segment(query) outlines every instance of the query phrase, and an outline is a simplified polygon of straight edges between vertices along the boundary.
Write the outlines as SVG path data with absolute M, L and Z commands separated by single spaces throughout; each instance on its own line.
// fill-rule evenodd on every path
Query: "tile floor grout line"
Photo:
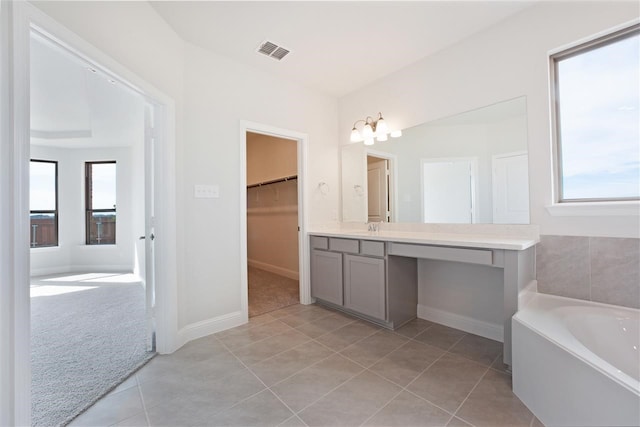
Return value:
M 463 401 L 462 401 L 454 412 L 454 416 L 457 416 L 458 411 L 459 411 L 466 402 L 470 396 L 491 369 L 492 368 L 486 368 L 485 372 L 483 374 L 469 392 Z M 466 422 L 470 424 L 473 424 L 461 417 L 457 417 L 459 418 Z
M 280 335 L 290 331 L 285 331 L 283 332 L 279 332 L 257 340 L 250 343 L 239 346 L 233 349 L 240 349 L 266 340 L 275 336 Z M 260 325 L 256 325 L 256 328 L 263 327 L 261 326 L 266 326 L 267 324 L 272 323 L 279 322 L 292 330 L 296 330 L 294 328 L 278 319 L 277 318 L 274 322 L 270 322 L 266 324 Z M 221 339 L 217 337 L 216 337 L 219 341 Z
M 414 382 L 425 372 L 446 354 L 448 353 L 445 350 L 442 354 L 416 375 L 416 377 L 412 380 L 405 386 L 403 386 L 387 378 L 376 372 L 371 370 L 370 368 L 366 368 L 367 371 L 387 381 L 396 386 L 401 388 L 401 390 L 392 400 L 404 391 L 411 394 L 416 397 L 428 403 L 450 415 L 453 417 L 455 415 L 450 411 L 419 395 L 412 391 L 407 388 Z M 387 406 L 389 402 L 383 406 Z M 379 412 L 382 408 L 375 412 Z
M 292 374 L 268 387 L 269 388 L 276 386 L 294 376 L 299 373 L 309 369 L 312 367 L 317 365 L 333 356 L 338 355 L 350 361 L 347 357 L 340 354 L 340 353 L 324 344 L 315 340 L 314 338 L 310 338 L 309 340 L 296 346 L 272 356 L 268 358 L 256 363 L 256 365 L 263 362 L 273 358 L 286 352 L 293 349 L 308 343 L 313 342 L 332 352 L 328 356 L 304 368 L 299 370 Z M 244 366 L 249 370 L 256 375 L 258 375 L 253 372 L 252 368 L 244 364 L 233 352 L 234 351 L 230 349 L 222 342 L 220 342 L 225 348 L 228 351 Z M 341 327 L 337 328 L 336 330 L 341 328 Z M 333 332 L 331 331 L 326 333 Z
M 137 373 L 135 374 L 136 384 L 141 401 L 143 409 L 143 410 L 147 424 L 147 426 L 151 426 L 151 423 L 147 409 L 143 393 L 142 392 L 142 388 L 140 383 L 137 377 Z
M 297 412 L 294 413 L 299 416 L 299 414 L 308 408 L 321 400 L 339 388 L 346 383 L 353 379 L 359 375 L 361 375 L 365 370 L 365 368 L 354 375 L 350 377 L 333 388 L 331 389 L 326 393 L 318 398 L 307 405 L 305 406 Z
M 218 414 L 222 412 L 230 409 L 252 398 L 265 391 L 267 391 L 277 398 L 293 415 L 296 415 L 295 411 L 292 410 L 275 392 L 270 389 L 259 376 L 255 373 L 241 360 L 236 355 L 232 353 L 235 358 L 244 366 L 247 371 L 251 373 L 265 388 L 239 401 L 225 409 L 214 414 Z M 288 417 L 287 419 L 282 422 L 287 420 L 292 417 Z
M 285 420 L 281 423 L 277 424 L 277 426 L 276 427 L 282 426 L 285 423 L 294 418 L 298 419 L 303 425 L 308 427 L 308 425 L 294 413 L 293 415 Z
M 342 353 L 346 350 L 360 342 L 360 341 L 346 347 L 337 354 L 339 354 L 356 363 L 362 366 L 366 369 L 369 369 L 369 366 L 366 366 L 348 356 L 348 355 Z M 410 341 L 408 339 L 407 341 L 403 343 L 399 346 L 392 350 L 386 353 L 381 357 L 378 358 L 371 366 L 372 366 L 387 356 L 403 346 Z M 373 336 L 374 335 L 370 335 L 368 338 Z M 383 331 L 378 331 L 381 332 Z
M 316 341 L 320 344 L 324 345 L 329 348 L 338 353 L 344 350 L 348 347 L 352 345 L 356 344 L 380 331 L 381 329 L 380 327 L 376 325 L 377 329 L 376 329 L 367 335 L 362 337 L 356 341 L 344 347 L 340 350 L 336 350 L 331 348 L 327 345 L 319 341 L 317 341 L 317 338 L 321 338 L 323 336 L 341 329 L 345 327 L 354 323 L 356 322 L 354 321 L 335 330 L 327 333 L 314 339 Z M 371 325 L 367 325 L 365 326 L 369 326 Z
M 412 340 L 416 337 L 432 327 L 433 325 L 434 327 L 434 323 L 433 323 L 422 330 L 421 330 L 413 336 L 411 337 L 404 335 L 400 334 L 398 331 L 403 327 L 409 323 L 408 321 L 406 324 L 395 330 L 392 330 L 390 331 L 400 336 L 402 336 L 411 340 Z M 420 319 L 423 320 L 425 319 Z
M 303 323 L 295 327 L 287 324 L 280 319 L 295 315 L 293 314 L 279 318 L 274 318 L 273 321 L 262 324 L 256 325 L 254 328 L 258 328 L 265 326 L 272 323 L 279 322 L 284 325 L 291 329 L 308 336 L 309 335 L 305 334 L 297 329 L 302 326 L 313 322 L 317 320 L 321 320 L 331 316 L 336 313 L 331 313 L 326 316 L 313 320 Z M 229 351 L 237 350 L 260 342 L 264 341 L 268 339 L 287 332 L 289 332 L 285 331 L 271 335 L 253 342 L 236 347 L 232 349 L 228 347 Z M 339 327 L 338 329 L 354 322 L 355 320 Z M 219 336 L 215 338 L 222 342 Z M 332 332 L 334 330 L 327 332 L 321 335 Z M 250 328 L 246 330 L 253 329 L 253 328 Z M 246 331 L 244 330 L 239 333 Z M 310 339 L 315 339 L 313 338 L 310 337 Z M 225 335 L 224 337 L 230 335 Z
M 407 385 L 403 387 L 403 390 L 428 403 L 441 410 L 442 410 L 453 417 L 455 413 L 450 411 L 431 401 L 419 395 L 408 388 L 412 384 L 430 368 L 447 354 L 449 353 L 443 350 L 443 353 L 432 362 L 428 365 L 410 381 Z M 380 375 L 374 372 L 373 372 L 375 375 Z M 392 380 L 388 380 L 395 384 Z M 452 419 L 450 418 L 447 423 Z
M 268 361 L 286 352 L 297 348 L 303 345 L 307 344 L 313 340 L 314 339 L 310 338 L 308 340 L 294 346 L 288 349 L 281 352 L 275 354 L 259 361 L 255 363 L 255 365 Z M 228 351 L 232 353 L 235 357 L 237 357 L 233 351 L 234 350 L 228 349 Z
M 268 387 L 270 388 L 276 386 L 289 379 L 296 375 L 313 367 L 317 365 L 334 356 L 339 354 L 335 352 L 333 352 L 333 353 L 326 357 L 306 367 L 301 369 L 281 380 L 277 382 L 270 386 Z M 250 369 L 252 368 L 247 368 Z
M 307 336 L 301 332 L 297 331 L 293 328 L 289 331 L 285 331 L 255 342 L 245 346 L 234 349 L 229 348 L 226 344 L 222 343 L 228 351 L 232 352 L 235 357 L 236 356 L 235 351 L 248 347 L 252 345 L 264 342 L 268 339 L 277 337 L 283 335 L 292 331 L 294 331 L 304 336 L 308 340 L 297 345 L 307 343 L 313 339 Z M 277 353 L 267 358 L 271 358 L 289 350 L 289 349 Z M 261 362 L 262 360 L 259 361 L 255 363 Z
M 288 409 L 296 416 L 299 418 L 298 414 L 308 407 L 315 403 L 342 385 L 356 376 L 361 374 L 366 368 L 352 376 L 318 399 L 314 401 L 297 412 L 291 408 L 281 399 L 279 395 L 264 383 L 252 369 L 248 366 L 237 356 L 222 342 L 220 343 L 253 375 L 265 386 L 268 391 L 272 394 Z M 339 353 L 331 349 L 334 353 L 308 367 L 297 372 L 275 384 L 272 387 L 280 383 L 302 371 L 303 371 Z M 225 410 L 230 409 L 264 391 L 262 390 L 236 403 Z M 304 343 L 316 341 L 312 339 Z M 301 419 L 305 425 L 307 424 Z M 220 411 L 215 413 L 220 413 Z
M 401 388 L 396 394 L 383 405 L 361 423 L 359 425 L 360 427 L 364 426 L 365 423 L 373 418 L 381 411 L 385 408 L 394 400 L 405 390 Z

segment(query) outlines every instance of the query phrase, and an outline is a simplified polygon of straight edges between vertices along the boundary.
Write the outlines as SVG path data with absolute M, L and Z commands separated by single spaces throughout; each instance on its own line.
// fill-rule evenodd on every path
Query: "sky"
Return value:
M 30 210 L 55 210 L 55 163 L 41 162 L 30 162 Z M 116 163 L 109 163 L 107 164 L 94 164 L 92 173 L 93 179 L 93 209 L 114 209 L 116 202 Z
M 611 198 L 640 197 L 640 107 L 639 103 L 640 87 L 640 35 L 631 37 L 561 61 L 558 65 L 563 183 L 563 195 L 565 199 L 582 198 Z

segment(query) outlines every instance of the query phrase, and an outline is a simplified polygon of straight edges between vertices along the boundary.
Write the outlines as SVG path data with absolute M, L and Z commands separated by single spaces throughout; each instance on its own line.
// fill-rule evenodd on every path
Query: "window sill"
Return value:
M 574 202 L 556 203 L 545 207 L 548 212 L 551 216 L 640 216 L 640 201 L 625 201 L 621 202 Z
M 32 251 L 39 252 L 49 252 L 58 251 L 60 250 L 60 246 L 59 245 L 58 246 L 54 246 L 34 247 L 30 247 L 31 252 Z

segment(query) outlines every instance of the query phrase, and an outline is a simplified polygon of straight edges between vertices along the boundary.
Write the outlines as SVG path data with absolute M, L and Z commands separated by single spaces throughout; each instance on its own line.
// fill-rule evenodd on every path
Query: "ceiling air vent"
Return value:
M 284 48 L 272 42 L 268 41 L 264 41 L 257 50 L 257 52 L 263 54 L 279 61 L 283 59 L 287 55 L 290 53 L 290 50 Z

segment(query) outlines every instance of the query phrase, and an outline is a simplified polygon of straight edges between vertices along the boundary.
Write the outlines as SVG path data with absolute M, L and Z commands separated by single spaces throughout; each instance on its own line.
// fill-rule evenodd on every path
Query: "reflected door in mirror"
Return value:
M 384 159 L 368 156 L 367 177 L 368 199 L 368 222 L 389 222 L 389 181 L 388 161 Z

